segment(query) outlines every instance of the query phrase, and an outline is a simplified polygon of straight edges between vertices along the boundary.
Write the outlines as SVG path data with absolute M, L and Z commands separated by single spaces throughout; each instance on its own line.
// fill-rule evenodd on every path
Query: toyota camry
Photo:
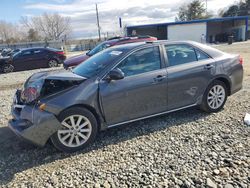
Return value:
M 199 43 L 188 41 L 171 42 L 167 41 L 155 41 L 121 45 L 109 48 L 91 57 L 71 71 L 53 71 L 36 73 L 26 81 L 22 89 L 17 90 L 13 100 L 12 111 L 13 119 L 9 121 L 9 127 L 19 136 L 39 146 L 44 146 L 50 139 L 56 148 L 65 152 L 73 152 L 81 149 L 93 142 L 98 132 L 112 127 L 188 108 L 197 106 L 204 111 L 209 113 L 221 111 L 228 97 L 239 91 L 242 87 L 243 73 L 242 58 L 238 55 L 229 54 Z

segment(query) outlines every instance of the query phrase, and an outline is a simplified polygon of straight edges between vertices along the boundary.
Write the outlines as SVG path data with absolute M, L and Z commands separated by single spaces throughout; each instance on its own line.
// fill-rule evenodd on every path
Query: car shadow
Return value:
M 144 135 L 146 135 L 168 129 L 174 126 L 180 126 L 189 122 L 196 121 L 204 118 L 210 114 L 202 112 L 197 109 L 191 108 L 188 109 L 144 120 L 117 127 L 101 132 L 98 136 L 96 140 L 92 145 L 85 149 L 81 151 L 71 154 L 63 153 L 58 151 L 49 143 L 43 148 L 38 148 L 23 141 L 18 138 L 6 127 L 0 128 L 0 186 L 5 185 L 12 180 L 15 174 L 22 171 L 45 164 L 51 163 L 56 160 L 63 159 L 76 155 L 100 149 L 108 145 L 112 145 Z

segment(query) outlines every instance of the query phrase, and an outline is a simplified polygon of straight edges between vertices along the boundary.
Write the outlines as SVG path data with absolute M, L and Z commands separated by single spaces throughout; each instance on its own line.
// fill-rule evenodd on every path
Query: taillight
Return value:
M 239 62 L 242 66 L 243 64 L 243 58 L 241 56 L 239 59 Z
M 64 55 L 64 52 L 62 51 L 57 51 L 59 52 L 55 52 L 60 55 Z

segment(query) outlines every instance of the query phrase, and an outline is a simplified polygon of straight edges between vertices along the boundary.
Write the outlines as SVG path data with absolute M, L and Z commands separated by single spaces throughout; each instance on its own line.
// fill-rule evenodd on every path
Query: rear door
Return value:
M 33 55 L 33 59 L 35 68 L 40 68 L 47 67 L 48 65 L 48 51 L 44 49 L 35 49 Z
M 168 109 L 171 110 L 184 107 L 195 104 L 198 101 L 202 99 L 202 96 L 210 80 L 212 79 L 215 72 L 215 63 L 213 59 L 209 57 L 206 53 L 190 45 L 186 44 L 174 44 L 172 45 L 165 45 L 165 50 L 168 61 L 168 65 L 167 69 L 168 75 Z
M 160 53 L 159 46 L 149 47 L 134 52 L 118 64 L 116 68 L 120 69 L 125 73 L 125 78 L 121 80 L 113 81 L 109 82 L 104 80 L 100 82 L 100 94 L 103 108 L 106 120 L 109 125 L 118 124 L 127 121 L 145 117 L 153 114 L 162 112 L 167 110 L 167 75 L 166 68 L 164 67 Z

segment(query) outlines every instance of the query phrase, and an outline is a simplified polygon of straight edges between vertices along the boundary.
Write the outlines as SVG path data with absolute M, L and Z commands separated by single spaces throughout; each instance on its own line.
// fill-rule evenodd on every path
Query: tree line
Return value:
M 191 3 L 187 4 L 183 4 L 179 9 L 178 16 L 177 14 L 176 21 L 189 21 L 193 20 L 210 18 L 216 16 L 211 13 L 212 12 L 207 12 L 204 1 L 198 0 L 193 0 Z M 240 0 L 234 4 L 219 11 L 219 15 L 216 15 L 222 17 L 242 16 L 250 16 L 250 0 Z
M 6 43 L 8 44 L 20 42 L 45 41 L 56 40 L 62 40 L 68 35 L 71 33 L 71 29 L 70 18 L 68 17 L 64 17 L 56 13 L 52 14 L 45 13 L 39 16 L 29 17 L 21 17 L 20 22 L 16 24 L 5 22 L 7 21 L 0 21 L 0 43 Z

